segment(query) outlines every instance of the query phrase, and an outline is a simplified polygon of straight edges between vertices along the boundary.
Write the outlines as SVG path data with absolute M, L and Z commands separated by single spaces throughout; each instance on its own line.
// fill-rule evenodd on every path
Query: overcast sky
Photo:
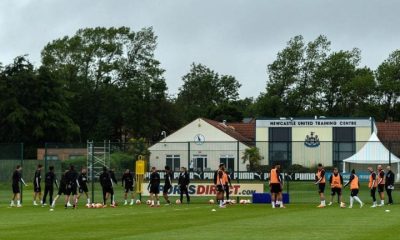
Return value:
M 40 52 L 48 42 L 66 35 L 72 35 L 80 28 L 102 26 L 109 27 L 127 26 L 136 31 L 143 27 L 153 26 L 155 32 L 158 37 L 158 47 L 155 55 L 166 71 L 165 76 L 170 94 L 176 94 L 182 82 L 181 78 L 189 69 L 192 62 L 201 63 L 222 74 L 234 75 L 242 85 L 240 92 L 241 97 L 256 97 L 265 87 L 267 79 L 266 66 L 274 60 L 278 51 L 284 48 L 288 40 L 295 35 L 303 35 L 307 41 L 311 41 L 321 34 L 326 35 L 331 42 L 333 50 L 343 49 L 349 50 L 356 46 L 362 50 L 362 65 L 366 65 L 374 69 L 395 49 L 400 49 L 400 0 L 356 0 L 245 0 L 241 1 L 229 0 L 224 1 L 214 0 L 160 0 L 156 1 L 146 0 L 137 1 L 131 0 L 0 0 L 0 63 L 9 64 L 17 55 L 28 54 L 35 65 L 40 65 Z

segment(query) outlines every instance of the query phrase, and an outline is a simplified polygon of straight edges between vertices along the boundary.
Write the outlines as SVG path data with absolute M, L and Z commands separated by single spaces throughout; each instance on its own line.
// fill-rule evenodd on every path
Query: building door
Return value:
M 229 171 L 229 173 L 231 173 L 235 171 L 234 165 L 235 159 L 232 155 L 221 155 L 220 158 L 220 163 L 223 163 L 224 164 L 227 171 Z
M 193 155 L 194 171 L 199 172 L 203 172 L 207 166 L 207 155 Z

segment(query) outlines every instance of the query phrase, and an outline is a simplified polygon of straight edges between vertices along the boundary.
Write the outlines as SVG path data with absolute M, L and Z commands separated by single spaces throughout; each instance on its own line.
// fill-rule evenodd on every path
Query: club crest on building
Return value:
M 320 145 L 320 141 L 319 140 L 318 135 L 315 135 L 315 132 L 311 132 L 310 135 L 306 135 L 305 142 L 304 141 L 305 146 L 310 147 L 318 147 Z

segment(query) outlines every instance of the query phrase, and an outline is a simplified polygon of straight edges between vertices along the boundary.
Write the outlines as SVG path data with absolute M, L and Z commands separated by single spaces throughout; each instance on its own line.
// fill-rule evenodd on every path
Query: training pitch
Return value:
M 271 209 L 270 205 L 258 205 L 254 204 L 244 205 L 237 204 L 224 209 L 219 209 L 216 205 L 200 204 L 162 206 L 158 208 L 150 208 L 146 204 L 130 206 L 118 206 L 117 208 L 87 209 L 83 206 L 77 209 L 65 209 L 61 206 L 56 207 L 52 212 L 47 208 L 28 206 L 21 208 L 9 208 L 3 205 L 0 210 L 0 239 L 336 239 L 370 239 L 375 236 L 381 239 L 389 238 L 396 239 L 400 232 L 400 206 L 393 206 L 370 209 L 368 205 L 360 210 L 356 204 L 354 209 L 341 209 L 336 205 L 321 209 L 315 208 L 315 204 L 303 204 L 287 205 L 287 209 Z

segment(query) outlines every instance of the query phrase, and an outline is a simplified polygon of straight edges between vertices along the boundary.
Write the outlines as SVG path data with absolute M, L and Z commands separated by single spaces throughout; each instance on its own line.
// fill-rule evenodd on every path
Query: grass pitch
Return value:
M 362 189 L 361 199 L 368 204 L 361 210 L 356 202 L 353 209 L 340 209 L 337 203 L 324 209 L 317 209 L 318 197 L 314 187 L 308 183 L 300 184 L 292 192 L 295 203 L 288 204 L 286 209 L 271 209 L 270 204 L 252 204 L 244 205 L 238 204 L 229 206 L 225 209 L 220 209 L 216 206 L 205 203 L 209 198 L 194 198 L 190 205 L 186 204 L 166 206 L 163 205 L 159 208 L 151 208 L 144 204 L 131 206 L 120 206 L 116 208 L 90 209 L 85 208 L 83 198 L 78 209 L 64 209 L 60 200 L 54 211 L 49 211 L 49 207 L 34 207 L 26 194 L 23 208 L 9 208 L 4 194 L 9 195 L 9 191 L 1 191 L 0 220 L 0 239 L 127 239 L 275 239 L 370 239 L 375 237 L 397 239 L 400 233 L 400 205 L 387 206 L 374 209 L 370 208 L 371 202 L 366 188 Z M 345 190 L 345 200 L 348 206 L 348 190 Z M 397 191 L 394 201 L 399 199 Z

